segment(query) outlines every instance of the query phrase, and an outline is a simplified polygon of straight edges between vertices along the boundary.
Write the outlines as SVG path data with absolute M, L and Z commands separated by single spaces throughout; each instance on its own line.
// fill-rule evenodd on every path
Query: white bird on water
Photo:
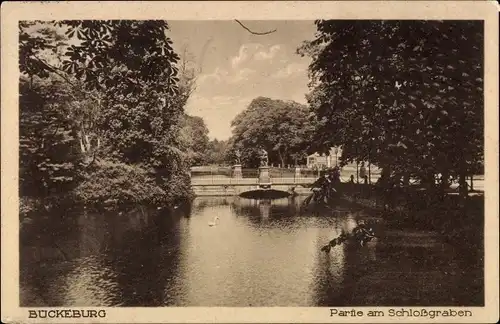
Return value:
M 213 225 L 214 227 L 217 223 L 217 220 L 219 220 L 219 217 L 217 216 L 215 216 L 212 222 L 209 222 L 208 225 L 212 227 Z

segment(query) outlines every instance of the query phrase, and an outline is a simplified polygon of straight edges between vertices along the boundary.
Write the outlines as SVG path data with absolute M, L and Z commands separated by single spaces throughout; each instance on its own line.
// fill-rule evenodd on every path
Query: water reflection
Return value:
M 140 207 L 128 213 L 92 213 L 84 211 L 67 215 L 43 217 L 21 232 L 21 306 L 313 306 L 367 304 L 359 298 L 362 294 L 374 296 L 373 304 L 390 299 L 391 293 L 368 293 L 360 282 L 380 282 L 381 290 L 391 286 L 383 278 L 396 276 L 386 274 L 396 270 L 415 271 L 459 266 L 435 244 L 421 249 L 385 246 L 381 248 L 376 241 L 361 249 L 351 244 L 336 246 L 328 255 L 320 251 L 321 247 L 343 231 L 350 232 L 357 224 L 358 220 L 370 216 L 341 206 L 335 209 L 315 212 L 301 210 L 302 197 L 273 200 L 254 200 L 237 197 L 207 197 L 196 199 L 191 206 L 165 211 L 150 210 Z M 442 302 L 444 297 L 431 291 L 413 303 Z M 463 277 L 458 275 L 448 284 L 464 286 Z M 216 216 L 220 219 L 215 226 L 208 226 Z M 432 278 L 444 282 L 442 275 L 434 274 Z M 418 284 L 410 284 L 409 289 L 416 289 Z M 443 285 L 445 291 L 452 290 Z

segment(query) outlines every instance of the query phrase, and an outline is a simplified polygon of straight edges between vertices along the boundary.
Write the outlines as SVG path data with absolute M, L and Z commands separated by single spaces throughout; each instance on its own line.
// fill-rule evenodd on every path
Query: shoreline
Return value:
M 377 198 L 364 198 L 356 197 L 352 195 L 344 194 L 342 200 L 346 201 L 357 208 L 374 214 L 377 218 L 381 218 L 388 227 L 404 230 L 430 231 L 443 237 L 446 243 L 450 244 L 458 249 L 462 249 L 483 251 L 484 247 L 484 196 L 469 196 L 465 206 L 459 208 L 455 201 L 459 197 L 453 196 L 441 205 L 410 209 L 402 207 L 390 210 L 384 210 L 384 207 L 378 205 Z M 453 214 L 452 219 L 435 217 L 436 213 L 438 215 L 446 213 L 448 215 Z M 477 235 L 480 226 L 482 229 L 481 234 Z

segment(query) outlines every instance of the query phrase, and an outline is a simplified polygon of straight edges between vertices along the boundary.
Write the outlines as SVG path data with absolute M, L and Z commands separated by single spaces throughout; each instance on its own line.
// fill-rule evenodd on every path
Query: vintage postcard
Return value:
M 9 323 L 267 323 L 390 322 L 493 323 L 499 320 L 498 105 L 498 5 L 493 1 L 484 1 L 174 2 L 32 2 L 3 2 L 1 14 L 2 99 L 1 103 L 2 251 L 2 322 Z

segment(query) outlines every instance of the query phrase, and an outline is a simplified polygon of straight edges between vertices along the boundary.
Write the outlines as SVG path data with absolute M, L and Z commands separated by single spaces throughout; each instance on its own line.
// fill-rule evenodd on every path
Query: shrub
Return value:
M 76 188 L 75 193 L 77 200 L 83 204 L 96 206 L 101 205 L 121 205 L 147 203 L 154 205 L 167 204 L 171 202 L 169 195 L 161 188 L 156 184 L 154 179 L 146 169 L 136 165 L 130 165 L 103 160 L 95 163 L 91 170 L 87 173 L 83 182 Z
M 175 203 L 178 203 L 186 200 L 192 198 L 193 194 L 191 187 L 191 183 L 189 173 L 186 171 L 182 172 L 179 172 L 172 175 L 168 182 L 164 184 L 166 193 L 167 193 L 168 201 Z

